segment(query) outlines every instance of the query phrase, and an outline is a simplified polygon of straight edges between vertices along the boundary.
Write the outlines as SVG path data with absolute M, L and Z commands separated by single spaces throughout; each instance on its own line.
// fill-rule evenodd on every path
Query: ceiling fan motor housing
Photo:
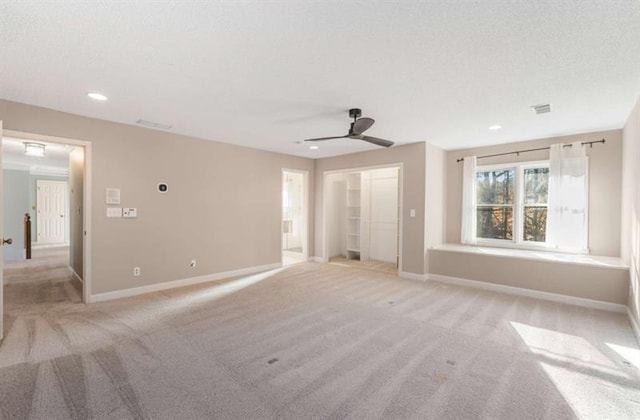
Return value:
M 355 108 L 349 110 L 349 116 L 352 118 L 359 118 L 362 114 L 362 113 L 361 109 Z

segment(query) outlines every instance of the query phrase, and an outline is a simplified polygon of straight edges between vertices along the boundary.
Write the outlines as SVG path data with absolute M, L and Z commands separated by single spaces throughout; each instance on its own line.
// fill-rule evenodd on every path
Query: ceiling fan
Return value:
M 374 124 L 375 120 L 367 117 L 361 118 L 362 113 L 361 109 L 354 108 L 349 110 L 349 117 L 353 118 L 348 134 L 343 136 L 336 136 L 306 139 L 303 141 L 321 141 L 342 138 L 347 138 L 361 140 L 380 146 L 387 147 L 393 146 L 394 142 L 379 138 L 363 135 L 362 133 L 369 129 Z

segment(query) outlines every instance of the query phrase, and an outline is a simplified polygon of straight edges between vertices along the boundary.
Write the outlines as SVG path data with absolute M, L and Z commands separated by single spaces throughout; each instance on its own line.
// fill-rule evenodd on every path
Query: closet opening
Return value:
M 308 260 L 308 221 L 307 217 L 308 209 L 308 173 L 305 171 L 300 171 L 283 169 L 282 174 L 282 223 L 281 238 L 282 260 L 282 265 L 289 265 L 294 264 Z
M 350 169 L 325 173 L 324 194 L 324 250 L 325 260 L 330 263 L 351 266 L 397 274 L 401 268 L 400 253 L 401 243 L 401 175 L 402 169 L 400 165 L 382 167 Z

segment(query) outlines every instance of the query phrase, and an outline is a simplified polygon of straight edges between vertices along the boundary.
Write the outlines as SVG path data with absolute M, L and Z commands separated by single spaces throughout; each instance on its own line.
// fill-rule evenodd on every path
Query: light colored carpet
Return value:
M 6 285 L 7 335 L 0 349 L 0 416 L 4 419 L 42 418 L 273 419 L 472 419 L 554 419 L 581 418 L 640 419 L 640 352 L 625 315 L 441 284 L 408 281 L 384 273 L 317 263 L 304 263 L 256 275 L 87 306 L 70 300 L 57 301 L 54 293 L 31 294 L 28 283 Z
M 4 261 L 4 284 L 24 283 L 28 283 L 48 281 L 55 282 L 66 281 L 70 279 L 70 272 L 67 267 L 69 263 L 69 246 L 53 246 L 49 247 L 35 248 L 32 251 L 32 258 L 14 261 Z
M 386 262 L 373 260 L 366 260 L 364 261 L 352 259 L 348 259 L 345 257 L 332 257 L 329 261 L 330 264 L 346 267 L 358 268 L 363 269 L 377 271 L 389 274 L 397 274 L 398 270 L 397 266 L 393 263 Z

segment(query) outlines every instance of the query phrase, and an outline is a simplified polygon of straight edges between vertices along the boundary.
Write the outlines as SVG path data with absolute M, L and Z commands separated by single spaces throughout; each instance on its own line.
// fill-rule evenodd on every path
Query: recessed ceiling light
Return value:
M 92 99 L 99 101 L 106 101 L 108 98 L 104 95 L 100 93 L 96 92 L 90 92 L 86 95 Z
M 488 127 L 489 130 L 498 130 L 502 128 L 502 126 L 498 125 L 493 125 Z
M 319 146 L 310 146 L 309 148 L 312 150 L 316 150 L 319 149 Z

